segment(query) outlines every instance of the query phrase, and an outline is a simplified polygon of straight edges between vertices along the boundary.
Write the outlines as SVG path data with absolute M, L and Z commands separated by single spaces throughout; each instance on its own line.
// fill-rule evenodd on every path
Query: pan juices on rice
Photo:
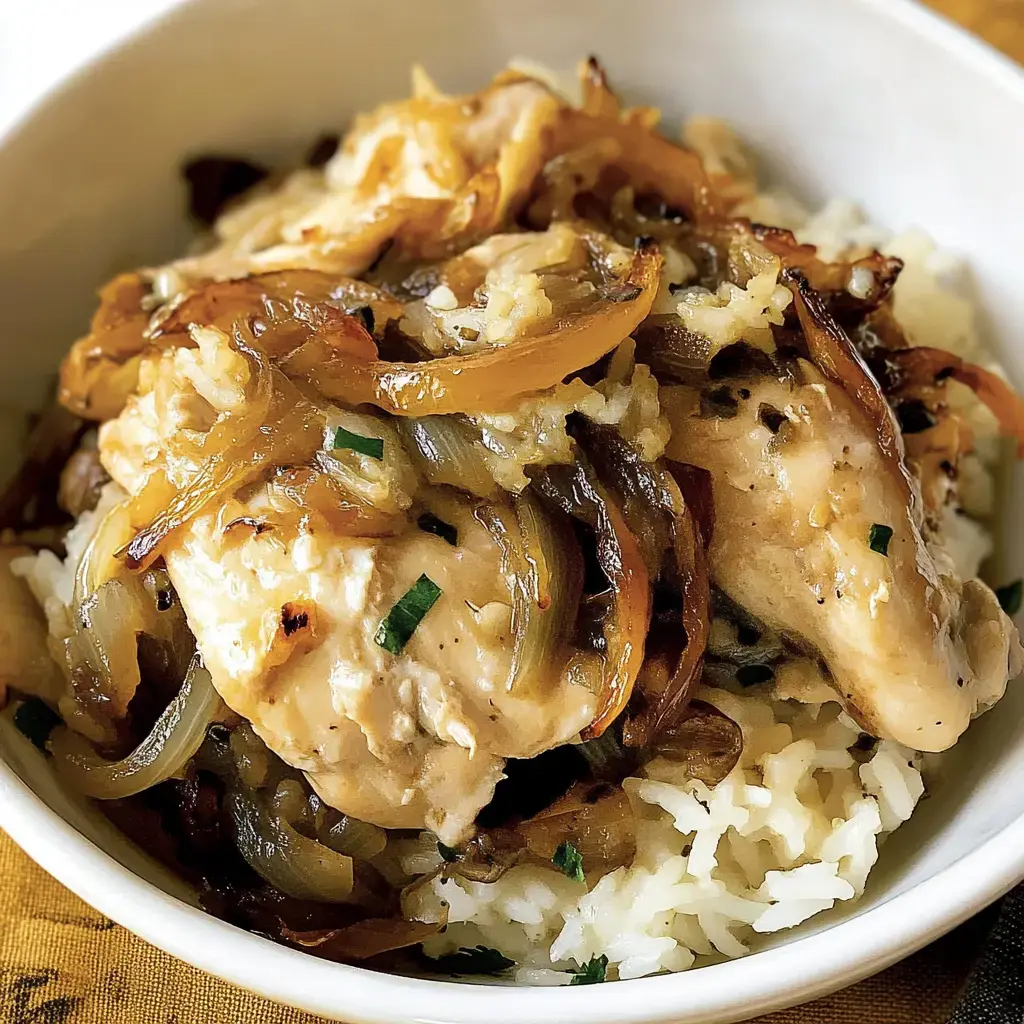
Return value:
M 13 716 L 69 783 L 94 799 L 130 836 L 194 882 L 210 912 L 315 955 L 389 969 L 508 976 L 532 984 L 582 984 L 676 970 L 748 952 L 757 936 L 787 928 L 862 893 L 882 838 L 909 817 L 924 791 L 921 753 L 947 750 L 1020 670 L 1019 583 L 994 591 L 980 579 L 1000 434 L 1024 442 L 1022 403 L 979 351 L 969 305 L 946 286 L 953 268 L 922 235 L 886 236 L 839 202 L 812 216 L 783 194 L 758 192 L 751 162 L 724 125 L 695 120 L 681 146 L 656 133 L 657 111 L 622 107 L 595 61 L 586 62 L 575 102 L 535 75 L 508 69 L 477 95 L 447 97 L 417 68 L 412 98 L 359 117 L 335 151 L 222 205 L 207 176 L 253 185 L 260 171 L 234 160 L 200 159 L 187 170 L 204 213 L 218 212 L 203 249 L 164 266 L 122 274 L 105 287 L 89 334 L 73 345 L 61 369 L 60 405 L 37 426 L 26 465 L 3 497 L 2 601 Z

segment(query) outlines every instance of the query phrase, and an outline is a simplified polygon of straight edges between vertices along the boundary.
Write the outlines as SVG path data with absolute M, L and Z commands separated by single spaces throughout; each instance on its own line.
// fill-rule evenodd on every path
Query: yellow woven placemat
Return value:
M 278 1006 L 211 977 L 169 957 L 97 913 L 38 868 L 4 834 L 0 832 L 0 1024 L 322 1024 L 320 1018 Z M 818 1002 L 760 1018 L 760 1024 L 944 1024 L 991 919 L 989 911 L 933 945 L 875 977 Z M 1017 59 L 1024 62 L 1024 0 L 929 0 L 932 6 L 959 21 Z

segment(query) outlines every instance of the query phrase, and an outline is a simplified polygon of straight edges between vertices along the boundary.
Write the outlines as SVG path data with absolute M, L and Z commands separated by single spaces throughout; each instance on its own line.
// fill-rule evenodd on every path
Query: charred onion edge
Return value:
M 562 107 L 548 131 L 544 163 L 562 154 L 580 148 L 597 139 L 611 139 L 619 145 L 619 153 L 610 163 L 626 172 L 636 190 L 654 190 L 671 204 L 682 208 L 690 218 L 699 222 L 711 221 L 723 214 L 722 203 L 704 167 L 701 157 L 694 151 L 673 142 L 646 126 L 606 116 L 599 116 L 571 107 Z
M 354 405 L 371 404 L 399 417 L 489 411 L 510 407 L 523 394 L 548 389 L 583 367 L 588 366 L 616 347 L 648 315 L 657 291 L 662 259 L 655 242 L 645 238 L 636 250 L 628 275 L 619 283 L 640 289 L 634 297 L 621 301 L 596 302 L 594 310 L 557 325 L 549 332 L 516 341 L 508 345 L 462 356 L 451 356 L 415 363 L 355 359 L 347 353 L 328 354 L 325 363 L 306 372 L 308 380 L 326 397 Z M 287 360 L 282 369 L 290 373 Z
M 901 259 L 874 251 L 859 259 L 851 261 L 825 261 L 818 256 L 816 247 L 806 243 L 800 244 L 791 230 L 756 223 L 743 218 L 733 221 L 734 229 L 749 233 L 790 270 L 799 272 L 805 276 L 814 290 L 820 292 L 847 292 L 852 271 L 859 266 L 870 270 L 874 276 L 870 305 L 877 306 L 887 298 L 904 265 Z
M 668 462 L 666 487 L 672 499 L 672 507 L 666 510 L 672 517 L 672 546 L 682 590 L 682 626 L 687 640 L 666 688 L 655 703 L 624 724 L 623 744 L 632 747 L 647 747 L 662 730 L 670 727 L 684 715 L 693 692 L 700 681 L 710 628 L 710 581 L 705 547 L 710 541 L 710 530 L 706 538 L 692 506 L 679 483 L 679 477 L 686 478 L 681 472 L 678 477 L 672 463 Z
M 598 561 L 611 582 L 615 597 L 611 622 L 605 626 L 606 648 L 601 701 L 594 719 L 580 734 L 584 742 L 599 737 L 626 708 L 643 661 L 651 608 L 650 582 L 638 542 L 627 526 L 623 513 L 608 493 L 598 485 L 592 485 L 598 500 Z
M 807 278 L 801 271 L 787 268 L 782 272 L 782 281 L 792 292 L 797 313 L 812 361 L 828 380 L 842 389 L 866 416 L 872 428 L 879 449 L 904 493 L 908 510 L 914 506 L 914 490 L 906 464 L 902 438 L 894 413 L 880 386 L 847 334 L 831 315 L 821 294 L 812 289 Z
M 1024 400 L 998 375 L 977 365 L 966 362 L 956 355 L 940 349 L 922 346 L 895 350 L 885 350 L 884 357 L 897 365 L 900 372 L 899 388 L 911 383 L 937 384 L 949 376 L 972 389 L 980 400 L 988 407 L 998 420 L 1002 433 L 1016 440 L 1018 457 L 1024 457 Z

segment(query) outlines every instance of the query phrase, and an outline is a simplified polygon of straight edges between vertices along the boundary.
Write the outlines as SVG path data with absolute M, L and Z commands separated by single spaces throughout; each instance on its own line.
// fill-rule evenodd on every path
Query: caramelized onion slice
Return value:
M 141 274 L 135 272 L 118 275 L 100 290 L 100 304 L 92 319 L 90 333 L 75 343 L 61 365 L 58 398 L 65 407 L 83 418 L 105 420 L 117 415 L 137 382 L 137 362 L 132 366 L 123 366 L 144 347 L 143 337 L 150 318 L 141 305 L 149 289 Z
M 654 753 L 685 765 L 689 775 L 712 787 L 722 781 L 738 763 L 743 749 L 743 736 L 739 726 L 731 719 L 706 701 L 695 700 L 690 702 L 683 717 L 657 738 L 653 747 Z
M 605 644 L 599 708 L 593 721 L 581 734 L 583 741 L 598 737 L 625 710 L 644 657 L 644 648 L 650 620 L 651 598 L 649 577 L 638 541 L 629 529 L 623 512 L 611 495 L 594 479 L 592 470 L 579 458 L 573 466 L 551 466 L 536 475 L 534 485 L 547 501 L 592 527 L 597 537 L 597 560 L 612 588 L 610 612 L 603 625 Z
M 278 468 L 268 484 L 268 496 L 275 513 L 275 523 L 297 530 L 302 523 L 312 521 L 322 528 L 343 536 L 374 537 L 395 536 L 407 526 L 407 516 L 376 508 L 345 493 L 343 488 L 334 483 L 326 463 L 331 456 L 318 454 L 317 461 L 322 467 Z
M 562 843 L 571 843 L 581 856 L 584 872 L 590 881 L 632 861 L 636 852 L 635 821 L 627 795 L 618 784 L 591 781 L 577 783 L 545 809 L 515 825 L 481 830 L 467 845 L 456 860 L 443 866 L 443 875 L 486 884 L 496 882 L 512 867 L 527 858 L 549 865 Z
M 207 728 L 221 705 L 208 672 L 197 655 L 193 659 L 179 692 L 158 719 L 150 733 L 137 748 L 120 761 L 109 762 L 98 756 L 81 736 L 66 728 L 57 729 L 49 744 L 58 770 L 79 791 L 95 799 L 124 799 L 180 774 L 202 744 Z
M 235 839 L 239 851 L 247 862 L 261 877 L 286 895 L 299 899 L 331 903 L 349 902 L 353 899 L 354 871 L 353 860 L 296 831 L 285 817 L 269 806 L 261 795 L 236 787 L 227 794 L 225 804 L 234 825 Z
M 578 783 L 546 809 L 521 823 L 516 829 L 528 852 L 544 861 L 550 862 L 559 846 L 567 841 L 581 854 L 584 872 L 592 879 L 633 861 L 636 851 L 635 823 L 628 797 L 621 787 L 605 783 Z
M 614 142 L 618 151 L 610 162 L 624 171 L 637 191 L 655 191 L 671 204 L 680 207 L 693 220 L 704 221 L 721 214 L 720 201 L 697 153 L 670 141 L 642 123 L 622 120 L 569 107 L 561 109 L 548 133 L 546 160 L 597 142 Z
M 532 496 L 526 493 L 513 498 L 511 506 L 488 503 L 474 508 L 474 517 L 486 528 L 501 552 L 502 568 L 508 582 L 511 596 L 511 625 L 513 643 L 506 689 L 525 696 L 543 686 L 546 678 L 561 672 L 566 658 L 565 641 L 577 614 L 583 579 L 582 557 L 575 538 L 567 525 L 548 514 Z
M 320 337 L 309 343 L 313 352 L 301 350 L 281 365 L 287 373 L 301 372 L 324 396 L 353 405 L 372 404 L 400 417 L 502 410 L 510 407 L 521 394 L 549 389 L 569 375 L 594 362 L 618 345 L 648 315 L 657 290 L 661 260 L 655 244 L 643 244 L 637 251 L 626 276 L 606 289 L 605 298 L 583 313 L 556 322 L 549 331 L 468 355 L 447 357 L 415 363 L 363 360 L 331 350 Z
M 846 333 L 829 312 L 822 295 L 812 289 L 806 277 L 798 271 L 786 271 L 782 277 L 793 294 L 796 309 L 812 361 L 825 378 L 842 389 L 865 416 L 880 450 L 906 497 L 908 509 L 912 501 L 912 489 L 904 458 L 902 439 L 895 416 L 880 386 Z
M 680 485 L 690 485 L 694 476 L 684 469 L 676 475 L 676 464 L 669 463 L 670 475 L 666 485 L 672 522 L 672 548 L 682 600 L 682 626 L 684 645 L 666 686 L 640 713 L 623 725 L 623 741 L 626 746 L 646 747 L 667 731 L 671 731 L 685 714 L 692 693 L 700 681 L 710 628 L 710 579 L 705 547 L 710 541 L 710 531 L 704 532 L 694 511 L 695 504 L 686 497 Z
M 275 466 L 307 462 L 323 441 L 323 418 L 270 362 L 257 345 L 247 326 L 235 325 L 234 338 L 235 346 L 251 365 L 250 392 L 243 413 L 228 413 L 209 431 L 202 448 L 210 453 L 188 485 L 176 494 L 167 507 L 138 532 L 124 550 L 125 564 L 131 569 L 146 568 L 158 556 L 170 536 L 210 506 L 247 483 L 259 478 Z
M 815 245 L 798 243 L 790 230 L 738 221 L 740 230 L 749 230 L 764 247 L 780 258 L 785 268 L 801 272 L 815 291 L 842 294 L 863 312 L 878 306 L 888 297 L 903 267 L 903 261 L 896 257 L 885 256 L 876 251 L 856 260 L 825 261 L 819 257 Z M 859 273 L 864 275 L 865 290 L 862 298 L 856 299 L 849 290 Z
M 484 460 L 484 449 L 479 440 L 479 432 L 459 416 L 429 416 L 417 419 L 403 417 L 396 420 L 396 426 L 417 466 L 431 484 L 457 487 L 479 497 L 490 497 L 497 491 L 497 485 Z
M 1007 382 L 993 372 L 967 362 L 946 351 L 928 347 L 915 347 L 884 352 L 886 360 L 895 363 L 901 373 L 896 385 L 919 384 L 933 385 L 950 377 L 971 388 L 997 418 L 1002 433 L 1017 440 L 1018 456 L 1024 457 L 1024 401 Z
M 420 944 L 444 929 L 444 922 L 427 923 L 396 918 L 370 918 L 339 929 L 324 929 L 299 931 L 283 927 L 280 936 L 291 945 L 325 959 L 342 962 L 366 960 L 384 953 Z
M 379 336 L 388 323 L 398 320 L 402 314 L 402 304 L 387 292 L 362 281 L 311 270 L 293 270 L 256 275 L 231 281 L 209 282 L 185 297 L 152 330 L 153 341 L 161 345 L 169 335 L 181 334 L 193 323 L 216 326 L 229 331 L 236 320 L 255 315 L 273 325 L 295 320 L 314 328 L 322 326 L 333 312 L 351 315 L 359 313 L 365 326 L 373 325 L 367 333 Z

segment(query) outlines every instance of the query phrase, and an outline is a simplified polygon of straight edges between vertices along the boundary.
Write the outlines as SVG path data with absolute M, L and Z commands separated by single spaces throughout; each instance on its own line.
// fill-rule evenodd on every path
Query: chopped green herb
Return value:
M 516 961 L 506 957 L 498 950 L 478 944 L 475 948 L 462 947 L 458 952 L 442 955 L 434 960 L 438 970 L 454 974 L 469 975 L 495 975 L 503 973 L 516 965 Z
M 995 594 L 1003 610 L 1010 616 L 1016 615 L 1020 611 L 1024 594 L 1024 581 L 1019 579 L 1009 584 L 996 589 Z
M 441 589 L 423 573 L 406 593 L 393 607 L 387 616 L 380 624 L 374 638 L 378 645 L 393 654 L 400 653 L 421 621 L 441 595 Z
M 584 882 L 583 863 L 582 855 L 572 843 L 565 841 L 558 846 L 552 858 L 552 863 L 557 867 L 569 878 L 578 882 Z
M 348 449 L 378 460 L 383 459 L 384 447 L 384 442 L 382 438 L 369 437 L 357 434 L 339 426 L 335 429 L 331 446 L 334 450 L 343 449 Z
M 460 856 L 458 851 L 438 841 L 437 846 L 438 853 L 445 862 L 450 863 L 457 861 Z
M 33 697 L 20 704 L 14 713 L 13 720 L 20 732 L 38 748 L 45 752 L 47 740 L 54 727 L 63 721 L 44 701 Z
M 887 557 L 889 543 L 893 535 L 893 529 L 888 526 L 877 524 L 872 524 L 869 531 L 869 545 L 871 550 Z
M 774 674 L 773 670 L 770 666 L 762 664 L 755 664 L 742 666 L 736 669 L 735 675 L 738 682 L 744 687 L 751 686 L 768 681 L 773 678 Z
M 570 986 L 585 985 L 605 982 L 608 963 L 608 958 L 605 954 L 600 956 L 592 958 L 577 970 L 571 970 L 567 972 L 573 975 Z
M 444 540 L 453 547 L 457 545 L 458 533 L 455 527 L 445 522 L 430 512 L 424 512 L 417 518 L 417 525 L 422 531 L 434 534 Z

